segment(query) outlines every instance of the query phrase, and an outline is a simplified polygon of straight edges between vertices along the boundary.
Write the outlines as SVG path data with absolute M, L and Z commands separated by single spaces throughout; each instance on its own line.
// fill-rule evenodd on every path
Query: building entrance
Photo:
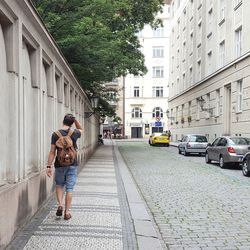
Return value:
M 142 138 L 142 127 L 131 127 L 131 138 Z

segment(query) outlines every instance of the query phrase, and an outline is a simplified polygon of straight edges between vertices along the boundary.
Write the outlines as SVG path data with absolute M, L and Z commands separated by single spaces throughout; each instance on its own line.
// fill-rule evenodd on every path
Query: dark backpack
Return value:
M 60 131 L 56 131 L 55 134 L 59 137 L 55 144 L 57 148 L 57 158 L 58 162 L 61 167 L 73 165 L 77 154 L 71 137 L 74 132 L 75 131 L 69 130 L 68 134 L 65 136 L 62 135 Z

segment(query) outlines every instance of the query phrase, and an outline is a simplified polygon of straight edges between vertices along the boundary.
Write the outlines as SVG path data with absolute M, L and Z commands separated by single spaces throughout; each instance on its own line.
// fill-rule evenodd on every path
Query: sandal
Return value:
M 70 213 L 65 214 L 67 213 L 65 213 L 64 216 L 64 220 L 68 220 L 72 218 L 70 217 L 72 217 Z
M 62 206 L 58 206 L 57 213 L 56 211 L 56 216 L 62 216 L 63 211 L 63 207 Z

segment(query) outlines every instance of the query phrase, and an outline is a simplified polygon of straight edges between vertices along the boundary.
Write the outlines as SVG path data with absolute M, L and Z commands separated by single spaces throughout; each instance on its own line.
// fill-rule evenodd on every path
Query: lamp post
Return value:
M 206 103 L 206 102 L 202 96 L 201 96 L 197 98 L 199 104 L 202 111 L 206 111 L 207 112 L 212 116 L 213 112 L 213 109 L 211 108 L 206 108 L 204 107 Z
M 168 119 L 172 121 L 174 121 L 175 117 L 171 117 L 170 114 L 170 112 L 167 108 L 166 114 Z
M 84 118 L 88 118 L 92 116 L 94 113 L 95 115 L 96 108 L 98 107 L 99 97 L 94 95 L 90 97 L 91 107 L 92 105 L 93 111 L 91 112 L 88 111 L 84 112 Z

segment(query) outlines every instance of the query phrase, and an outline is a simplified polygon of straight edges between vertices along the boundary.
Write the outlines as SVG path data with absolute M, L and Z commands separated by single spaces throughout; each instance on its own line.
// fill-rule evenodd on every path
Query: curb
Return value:
M 135 230 L 136 238 L 139 250 L 150 250 L 155 249 L 162 250 L 167 248 L 163 244 L 160 233 L 158 232 L 157 227 L 154 222 L 153 217 L 150 213 L 150 211 L 147 207 L 143 198 L 142 198 L 134 181 L 123 158 L 114 142 L 114 151 L 117 159 L 118 165 L 122 179 L 127 198 L 128 203 Z

